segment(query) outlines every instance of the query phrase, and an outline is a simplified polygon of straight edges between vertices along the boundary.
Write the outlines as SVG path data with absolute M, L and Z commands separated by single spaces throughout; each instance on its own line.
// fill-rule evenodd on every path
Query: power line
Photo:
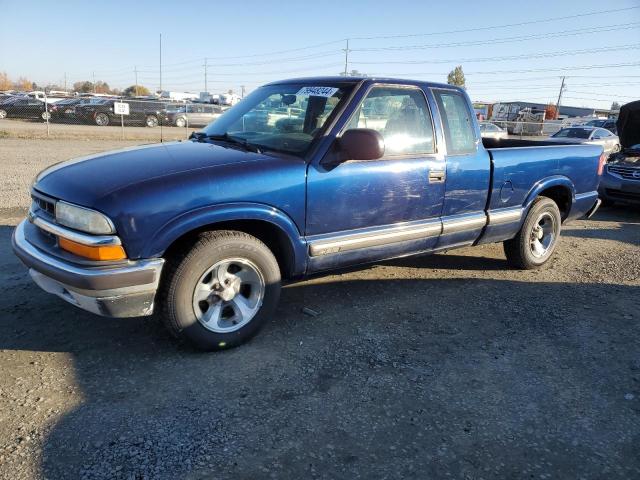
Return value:
M 487 57 L 447 59 L 429 60 L 403 60 L 364 62 L 351 62 L 355 64 L 363 65 L 382 64 L 433 64 L 456 63 L 460 64 L 467 63 L 473 63 L 493 61 L 502 61 L 537 58 L 546 58 L 562 56 L 575 55 L 616 51 L 629 50 L 639 48 L 640 44 L 632 44 L 630 45 L 622 45 L 594 48 L 575 50 L 567 50 L 519 55 L 503 56 Z
M 490 26 L 434 32 L 393 35 L 355 36 L 348 37 L 353 40 L 365 40 L 430 36 L 453 34 L 468 32 L 473 32 L 506 28 L 544 23 L 577 18 L 629 11 L 640 8 L 640 5 L 623 8 L 595 11 L 566 16 L 554 17 L 515 23 L 494 25 Z M 334 40 L 295 48 L 276 51 L 242 55 L 207 57 L 210 60 L 228 60 L 232 59 L 266 57 L 308 50 L 325 46 L 337 44 L 345 42 L 348 38 L 343 38 Z M 165 64 L 164 67 L 170 67 L 191 64 L 195 64 L 201 62 L 202 56 L 198 59 L 195 59 L 178 62 Z M 106 74 L 125 72 L 130 72 L 131 68 L 127 67 L 109 71 L 95 71 L 101 75 Z M 141 65 L 142 68 L 155 68 L 157 65 Z
M 500 43 L 507 43 L 540 39 L 563 37 L 616 31 L 631 29 L 635 28 L 640 25 L 640 21 L 626 24 L 616 24 L 598 27 L 582 28 L 557 32 L 494 38 L 490 39 L 466 41 L 462 42 L 449 42 L 429 44 L 398 46 L 372 47 L 351 49 L 351 51 L 360 52 L 395 51 L 416 50 L 436 48 L 446 48 L 466 46 L 489 45 Z
M 635 62 L 621 63 L 617 63 L 594 65 L 595 64 L 566 67 L 547 68 L 549 67 L 530 69 L 496 70 L 468 72 L 465 72 L 465 76 L 470 75 L 489 75 L 511 73 L 525 73 L 544 72 L 559 71 L 586 70 L 608 68 L 617 68 L 633 66 L 640 66 L 640 61 L 633 61 Z M 443 75 L 447 75 L 449 72 L 433 72 L 385 73 L 376 72 L 378 73 L 370 73 L 371 76 L 380 77 L 387 77 L 424 76 L 428 75 L 432 76 Z
M 389 38 L 404 38 L 452 34 L 490 30 L 496 29 L 522 26 L 578 18 L 589 16 L 600 15 L 627 11 L 640 8 L 640 5 L 630 7 L 589 12 L 567 16 L 555 17 L 551 17 L 543 19 L 507 24 L 471 28 L 445 31 L 411 34 L 384 35 L 368 36 L 360 36 L 362 37 L 351 36 L 350 38 L 354 40 L 391 39 Z

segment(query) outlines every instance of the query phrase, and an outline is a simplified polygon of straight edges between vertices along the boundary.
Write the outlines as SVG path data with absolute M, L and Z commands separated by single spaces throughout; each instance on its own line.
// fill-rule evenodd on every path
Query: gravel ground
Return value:
M 48 140 L 29 140 L 14 138 L 0 138 L 0 165 L 2 165 L 2 188 L 0 188 L 0 216 L 5 218 L 23 216 L 30 203 L 29 189 L 34 178 L 43 169 L 53 164 L 72 158 L 130 146 L 145 143 L 140 141 L 96 140 L 81 139 L 71 140 L 52 139 Z
M 383 262 L 367 268 L 313 279 L 285 287 L 277 315 L 258 337 L 241 348 L 216 354 L 201 354 L 177 345 L 153 319 L 104 319 L 76 309 L 36 288 L 10 250 L 10 235 L 15 219 L 5 214 L 0 229 L 0 285 L 5 293 L 0 299 L 0 479 L 38 479 L 401 478 L 583 478 L 587 479 L 640 478 L 640 212 L 620 208 L 602 210 L 595 218 L 566 225 L 556 257 L 547 269 L 531 272 L 508 270 L 500 245 L 467 248 L 440 255 Z M 24 141 L 24 158 L 53 148 Z M 304 306 L 318 312 L 317 317 L 302 314 Z M 0 139 L 1 162 L 9 150 Z M 74 156 L 81 149 L 72 143 L 67 153 Z

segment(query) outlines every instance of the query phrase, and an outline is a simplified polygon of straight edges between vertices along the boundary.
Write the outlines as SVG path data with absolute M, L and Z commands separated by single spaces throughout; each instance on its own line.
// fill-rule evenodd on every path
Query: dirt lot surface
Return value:
M 35 288 L 9 246 L 14 217 L 7 213 L 0 224 L 0 334 L 0 479 L 49 479 L 390 478 L 481 478 L 589 479 L 640 478 L 640 212 L 617 207 L 565 226 L 556 257 L 546 269 L 532 272 L 508 270 L 500 245 L 467 248 L 442 255 L 389 261 L 358 270 L 313 279 L 285 287 L 277 315 L 259 336 L 244 347 L 216 354 L 202 354 L 177 345 L 153 319 L 105 319 L 81 311 Z M 19 150 L 27 159 L 67 148 L 57 158 L 95 151 L 105 145 L 85 145 L 23 142 L 22 146 L 0 138 L 0 163 Z M 304 306 L 320 313 L 314 317 L 301 313 Z

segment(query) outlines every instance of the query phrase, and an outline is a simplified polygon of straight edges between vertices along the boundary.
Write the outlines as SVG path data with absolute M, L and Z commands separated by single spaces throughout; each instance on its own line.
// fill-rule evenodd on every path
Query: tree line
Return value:
M 147 88 L 141 85 L 132 85 L 122 90 L 110 87 L 108 83 L 100 80 L 94 83 L 86 80 L 73 83 L 72 87 L 72 91 L 79 93 L 90 93 L 107 94 L 127 96 L 143 96 L 150 95 L 151 91 Z M 42 90 L 46 92 L 54 90 L 59 91 L 66 91 L 65 87 L 58 84 L 39 85 L 35 82 L 25 77 L 20 76 L 17 80 L 13 80 L 4 72 L 0 72 L 0 91 L 8 91 L 15 90 L 25 92 L 37 90 Z

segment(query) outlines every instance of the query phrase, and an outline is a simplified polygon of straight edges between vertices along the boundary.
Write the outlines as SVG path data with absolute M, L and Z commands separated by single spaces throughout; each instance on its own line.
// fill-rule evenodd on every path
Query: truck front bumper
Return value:
M 104 266 L 89 266 L 73 264 L 55 257 L 39 249 L 30 243 L 25 235 L 25 226 L 28 220 L 24 220 L 15 229 L 12 238 L 13 251 L 28 268 L 32 278 L 43 290 L 56 295 L 68 302 L 92 313 L 112 317 L 130 317 L 150 315 L 153 313 L 154 301 L 165 259 L 159 258 L 131 261 L 123 264 Z

